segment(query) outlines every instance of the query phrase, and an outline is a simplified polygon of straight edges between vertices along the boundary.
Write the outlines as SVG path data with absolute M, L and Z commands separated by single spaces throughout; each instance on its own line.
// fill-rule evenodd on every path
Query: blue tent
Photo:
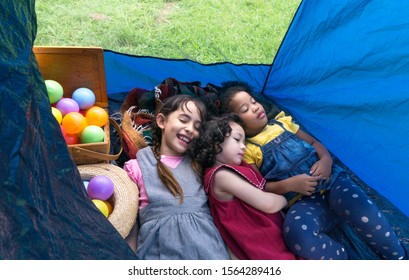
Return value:
M 404 137 L 409 131 L 405 126 L 409 117 L 405 82 L 409 77 L 409 18 L 409 6 L 394 0 L 370 0 L 321 1 L 303 0 L 271 65 L 258 65 L 222 63 L 204 65 L 190 60 L 178 60 L 127 55 L 108 50 L 104 50 L 105 70 L 110 111 L 115 111 L 128 93 L 136 87 L 151 90 L 169 76 L 181 81 L 197 81 L 219 85 L 226 80 L 242 80 L 250 83 L 254 90 L 273 100 L 281 107 L 290 112 L 303 127 L 322 142 L 345 165 L 385 212 L 405 246 L 409 247 L 409 205 L 408 173 L 404 170 L 409 160 L 409 145 Z M 10 136 L 2 141 L 0 152 L 2 156 L 1 197 L 8 197 L 0 203 L 0 214 L 10 223 L 9 232 L 17 232 L 11 235 L 1 231 L 0 258 L 135 258 L 113 228 L 97 214 L 87 201 L 80 186 L 80 179 L 65 147 L 49 140 L 49 134 L 54 139 L 60 138 L 58 126 L 43 126 L 44 121 L 52 117 L 43 98 L 46 92 L 30 49 L 35 37 L 34 3 L 27 4 L 14 3 L 0 4 L 0 16 L 7 20 L 1 24 L 0 37 L 4 43 L 0 44 L 1 134 Z M 333 234 L 349 244 L 357 259 L 377 259 L 346 224 Z M 76 209 L 83 213 L 80 220 L 64 201 L 68 196 L 76 199 Z M 11 36 L 9 27 L 21 28 L 26 27 L 21 36 Z M 90 231 L 84 226 L 87 220 L 98 224 L 99 230 Z M 63 240 L 73 240 L 73 250 L 61 249 Z M 31 245 L 25 244 L 30 238 L 39 252 L 30 251 Z M 107 245 L 107 241 L 116 244 L 115 253 Z M 88 248 L 101 247 L 101 252 L 89 252 Z M 80 244 L 87 245 L 80 252 L 76 252 Z M 56 188 L 55 184 L 63 184 L 67 188 Z M 2 39 L 6 38 L 14 38 L 15 42 Z M 56 213 L 65 219 L 56 219 Z M 63 234 L 62 227 L 70 232 Z M 102 232 L 113 233 L 108 236 Z M 50 194 L 53 201 L 49 204 Z M 38 135 L 28 139 L 29 135 Z
M 408 105 L 409 91 L 407 84 L 409 80 L 409 17 L 409 6 L 395 0 L 351 1 L 303 1 L 293 21 L 269 74 L 264 92 L 282 106 L 289 109 L 298 120 L 319 139 L 346 165 L 365 182 L 384 196 L 409 216 L 409 172 L 405 171 L 409 163 L 409 144 L 406 138 L 409 132 L 409 109 Z
M 409 27 L 409 7 L 396 0 L 379 0 L 317 1 L 307 0 L 302 2 L 290 26 L 272 65 L 235 65 L 228 63 L 218 63 L 210 65 L 204 65 L 188 60 L 175 60 L 132 56 L 106 51 L 105 58 L 108 94 L 128 91 L 134 87 L 152 88 L 168 77 L 174 77 L 181 81 L 199 81 L 218 85 L 227 80 L 243 80 L 249 82 L 256 92 L 262 92 L 281 106 L 290 111 L 305 128 L 322 142 L 346 165 L 364 181 L 387 198 L 409 217 L 409 172 L 404 171 L 409 164 L 409 144 L 405 137 L 409 132 L 407 125 L 409 121 L 408 106 L 409 91 L 406 84 L 409 78 L 409 36 L 407 31 Z

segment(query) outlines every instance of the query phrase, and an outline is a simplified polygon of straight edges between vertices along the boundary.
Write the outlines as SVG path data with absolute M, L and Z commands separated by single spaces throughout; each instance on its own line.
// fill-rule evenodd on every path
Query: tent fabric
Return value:
M 408 88 L 409 72 L 409 6 L 397 0 L 349 0 L 345 1 L 303 1 L 298 10 L 275 58 L 263 93 L 274 100 L 282 107 L 288 109 L 299 122 L 312 134 L 322 142 L 347 166 L 362 180 L 388 199 L 409 217 L 409 173 L 406 169 L 409 165 L 409 113 L 409 92 Z
M 408 160 L 408 144 L 402 134 L 407 135 L 405 109 L 407 105 L 404 83 L 408 72 L 407 17 L 403 17 L 409 7 L 403 7 L 396 1 L 364 1 L 358 0 L 340 1 L 311 1 L 303 0 L 274 60 L 268 71 L 264 65 L 246 65 L 246 71 L 234 72 L 244 66 L 225 63 L 213 65 L 203 65 L 187 60 L 173 60 L 125 55 L 105 50 L 107 83 L 111 108 L 115 107 L 116 100 L 120 102 L 134 86 L 151 90 L 167 77 L 173 77 L 181 81 L 197 81 L 219 85 L 226 80 L 242 80 L 250 83 L 255 92 L 262 92 L 265 96 L 293 115 L 300 125 L 325 144 L 377 204 L 390 221 L 405 248 L 409 248 L 409 234 L 407 173 L 404 169 Z M 351 259 L 380 259 L 378 255 L 369 248 L 349 225 L 343 223 L 330 234 L 346 246 Z M 122 76 L 131 78 L 120 85 L 115 81 Z
M 0 8 L 0 76 L 0 129 L 1 137 L 0 154 L 1 158 L 0 189 L 0 259 L 137 259 L 137 257 L 117 231 L 92 203 L 85 190 L 81 177 L 69 154 L 59 126 L 51 112 L 45 85 L 32 50 L 36 32 L 35 1 L 0 1 Z
M 115 52 L 108 50 L 104 50 L 104 60 L 106 75 L 108 95 L 123 92 L 128 92 L 136 86 L 146 89 L 151 89 L 167 78 L 176 76 L 179 81 L 199 81 L 204 85 L 208 83 L 218 85 L 227 80 L 248 80 L 251 86 L 260 92 L 266 80 L 270 65 L 256 64 L 241 64 L 239 65 L 226 62 L 210 64 L 203 64 L 185 59 L 171 59 L 128 55 Z

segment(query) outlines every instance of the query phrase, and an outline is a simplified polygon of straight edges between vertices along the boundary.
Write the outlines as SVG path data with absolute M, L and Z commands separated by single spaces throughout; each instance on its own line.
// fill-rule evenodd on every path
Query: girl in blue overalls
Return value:
M 333 165 L 333 161 L 327 149 L 318 141 L 310 135 L 300 129 L 298 125 L 292 122 L 292 118 L 281 112 L 269 123 L 265 109 L 251 95 L 251 90 L 247 84 L 240 82 L 225 83 L 221 91 L 221 110 L 237 113 L 243 121 L 247 140 L 245 153 L 243 160 L 257 168 L 268 181 L 265 190 L 285 195 L 291 205 L 287 212 L 284 223 L 283 234 L 288 247 L 296 254 L 306 259 L 348 259 L 347 253 L 342 245 L 326 234 L 337 225 L 340 220 L 346 221 L 353 225 L 362 239 L 385 259 L 405 259 L 405 251 L 396 235 L 386 219 L 378 208 L 360 187 L 351 180 L 345 171 L 339 165 Z

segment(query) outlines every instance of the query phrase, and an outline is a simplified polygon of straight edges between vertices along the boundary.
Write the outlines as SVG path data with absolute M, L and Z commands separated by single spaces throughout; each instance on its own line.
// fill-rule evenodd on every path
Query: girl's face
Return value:
M 245 149 L 245 134 L 243 129 L 238 123 L 231 122 L 230 125 L 232 130 L 229 136 L 224 139 L 223 143 L 219 144 L 223 151 L 216 155 L 216 163 L 221 164 L 225 164 L 240 165 L 242 161 L 243 156 Z
M 191 101 L 189 101 L 177 110 L 171 113 L 166 117 L 162 114 L 158 114 L 156 121 L 158 125 L 162 130 L 162 135 L 160 151 L 161 155 L 184 155 L 191 141 L 199 136 L 199 129 L 202 122 L 199 111 L 195 104 Z
M 264 109 L 262 105 L 258 103 L 255 99 L 246 92 L 240 91 L 235 94 L 231 99 L 229 105 L 232 112 L 237 114 L 242 120 L 244 124 L 244 129 L 247 136 L 253 136 L 261 132 L 268 123 L 268 119 Z

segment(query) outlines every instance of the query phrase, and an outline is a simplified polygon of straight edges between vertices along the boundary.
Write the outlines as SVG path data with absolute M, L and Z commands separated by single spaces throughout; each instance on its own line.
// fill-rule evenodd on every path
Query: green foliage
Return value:
M 192 0 L 181 0 L 177 1 L 163 0 L 112 0 L 108 1 L 98 0 L 91 1 L 79 0 L 74 1 L 60 0 L 36 0 L 36 7 L 38 30 L 35 45 L 56 46 L 97 46 L 119 52 L 137 55 L 182 59 L 186 58 L 203 63 L 221 62 L 267 64 L 271 63 L 278 49 L 296 10 L 301 0 L 208 0 L 204 1 Z

